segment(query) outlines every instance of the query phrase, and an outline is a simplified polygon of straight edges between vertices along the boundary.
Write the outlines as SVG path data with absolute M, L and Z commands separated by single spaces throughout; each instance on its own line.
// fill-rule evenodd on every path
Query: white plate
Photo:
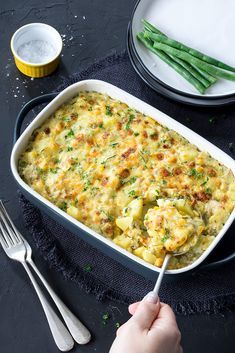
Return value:
M 25 130 L 14 145 L 11 156 L 11 169 L 14 177 L 19 185 L 32 196 L 40 201 L 56 213 L 86 232 L 101 242 L 118 251 L 119 253 L 128 257 L 137 263 L 156 272 L 160 272 L 160 269 L 148 263 L 131 253 L 120 247 L 110 240 L 106 238 L 64 212 L 33 189 L 23 181 L 18 172 L 18 161 L 20 154 L 24 151 L 33 132 L 37 128 L 42 125 L 45 120 L 58 109 L 61 105 L 75 96 L 81 91 L 95 91 L 107 94 L 113 98 L 121 101 L 144 114 L 150 116 L 161 124 L 169 128 L 174 130 L 194 144 L 201 150 L 209 152 L 211 156 L 232 170 L 235 176 L 235 162 L 230 156 L 202 137 L 180 123 L 153 107 L 115 86 L 100 80 L 83 80 L 68 87 L 59 94 L 38 114 Z M 235 212 L 233 211 L 227 220 L 217 236 L 200 257 L 193 263 L 181 269 L 169 270 L 166 273 L 173 274 L 177 274 L 189 271 L 199 265 L 211 252 L 222 238 L 232 223 L 235 217 Z
M 134 45 L 140 59 L 146 68 L 157 78 L 173 88 L 186 93 L 197 96 L 201 96 L 194 87 L 170 67 L 155 55 L 145 48 L 136 38 L 136 34 L 144 29 L 140 19 L 146 19 L 170 37 L 182 42 L 187 45 L 228 64 L 235 67 L 235 0 L 141 0 L 137 6 L 132 21 L 132 30 Z M 235 81 L 230 81 L 219 78 L 218 82 L 210 87 L 203 96 L 208 97 L 221 97 L 235 93 Z

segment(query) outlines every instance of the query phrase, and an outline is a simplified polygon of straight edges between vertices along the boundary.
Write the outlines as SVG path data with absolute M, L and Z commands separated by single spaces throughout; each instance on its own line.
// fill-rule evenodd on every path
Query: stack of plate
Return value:
M 205 106 L 220 106 L 235 103 L 235 82 L 221 79 L 208 89 L 204 95 L 199 94 L 189 83 L 170 67 L 155 55 L 145 48 L 136 38 L 136 34 L 143 30 L 142 18 L 147 20 L 169 36 L 224 62 L 235 67 L 235 57 L 233 47 L 235 32 L 235 0 L 226 0 L 226 4 L 220 1 L 208 0 L 141 0 L 137 2 L 128 27 L 127 40 L 127 49 L 132 64 L 137 73 L 150 87 L 159 93 L 167 97 L 186 104 Z

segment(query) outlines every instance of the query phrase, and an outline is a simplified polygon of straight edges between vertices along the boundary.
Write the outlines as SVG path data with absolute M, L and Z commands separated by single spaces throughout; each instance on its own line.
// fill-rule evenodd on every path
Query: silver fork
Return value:
M 32 283 L 41 303 L 49 325 L 52 335 L 57 346 L 61 351 L 68 351 L 72 349 L 74 345 L 74 342 L 72 337 L 67 329 L 50 305 L 33 276 L 33 275 L 26 262 L 26 248 L 20 234 L 14 226 L 9 217 L 1 200 L 0 217 L 0 242 L 4 250 L 8 257 L 21 263 L 26 271 Z
M 38 276 L 50 295 L 54 301 L 64 320 L 71 334 L 76 342 L 80 344 L 85 344 L 90 341 L 91 335 L 87 328 L 80 321 L 69 309 L 61 300 L 54 291 L 42 275 L 36 266 L 32 259 L 32 250 L 28 242 L 16 228 L 10 218 L 2 201 L 0 199 L 0 209 L 7 219 L 11 226 L 13 230 L 17 235 L 23 242 L 25 246 L 26 250 L 26 259 L 25 257 L 26 262 L 30 264 L 30 265 Z

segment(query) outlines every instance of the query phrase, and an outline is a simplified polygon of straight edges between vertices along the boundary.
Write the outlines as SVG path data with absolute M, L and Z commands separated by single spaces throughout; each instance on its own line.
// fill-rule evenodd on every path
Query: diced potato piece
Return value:
M 175 205 L 178 210 L 187 214 L 192 217 L 194 217 L 194 213 L 191 207 L 187 201 L 183 199 L 179 199 L 175 201 Z
M 130 202 L 128 206 L 129 216 L 133 217 L 133 219 L 139 219 L 141 217 L 143 208 L 143 199 L 134 199 L 134 200 Z
M 141 258 L 143 257 L 143 252 L 145 251 L 145 247 L 141 246 L 143 247 L 140 247 L 136 249 L 133 251 L 134 255 L 135 255 Z
M 129 216 L 127 217 L 121 217 L 116 219 L 116 225 L 121 229 L 124 231 L 131 227 L 132 225 L 133 219 L 134 218 Z
M 24 157 L 24 159 L 28 162 L 32 163 L 35 159 L 37 155 L 36 151 L 34 150 L 33 150 L 29 152 L 25 152 Z
M 149 251 L 148 250 L 144 250 L 143 253 L 143 259 L 147 262 L 149 263 L 154 264 L 156 260 L 156 256 Z
M 163 262 L 163 258 L 156 258 L 156 260 L 154 264 L 155 266 L 160 267 L 162 266 Z
M 129 250 L 131 243 L 131 239 L 127 237 L 121 236 L 119 237 L 118 237 L 113 240 L 115 244 L 119 245 L 120 246 L 125 249 L 128 249 Z
M 74 217 L 74 218 L 79 220 L 80 214 L 80 213 L 79 209 L 73 206 L 69 206 L 67 209 L 67 213 L 71 216 Z
M 181 162 L 195 161 L 194 160 L 198 154 L 198 151 L 193 149 L 184 149 L 180 151 L 180 157 L 179 155 Z

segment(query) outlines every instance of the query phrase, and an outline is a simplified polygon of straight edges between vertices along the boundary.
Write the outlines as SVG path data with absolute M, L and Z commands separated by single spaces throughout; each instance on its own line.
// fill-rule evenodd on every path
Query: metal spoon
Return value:
M 153 296 L 154 294 L 157 300 L 158 296 L 159 291 L 162 281 L 164 275 L 168 265 L 169 261 L 172 256 L 179 256 L 184 254 L 189 251 L 188 250 L 188 249 L 185 251 L 177 253 L 175 252 L 171 253 L 167 253 L 164 259 L 160 272 L 153 290 Z

